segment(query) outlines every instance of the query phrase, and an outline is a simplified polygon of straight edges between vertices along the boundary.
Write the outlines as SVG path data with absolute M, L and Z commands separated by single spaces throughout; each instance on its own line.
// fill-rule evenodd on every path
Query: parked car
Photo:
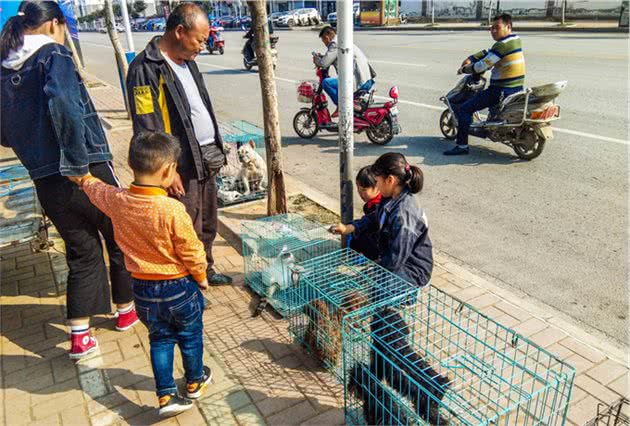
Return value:
M 280 16 L 274 24 L 278 26 L 292 27 L 298 24 L 297 12 L 295 11 L 287 11 L 289 12 L 284 12 L 284 14 Z
M 280 17 L 287 14 L 287 12 L 274 12 L 269 16 L 273 24 L 276 25 L 279 23 L 277 22 Z
M 118 22 L 115 26 L 116 31 L 120 33 L 120 32 L 124 32 L 125 30 L 123 25 L 119 23 Z M 105 26 L 106 27 L 101 27 L 99 30 L 100 33 L 107 33 L 107 27 Z
M 299 25 L 316 25 L 320 23 L 321 19 L 319 13 L 316 9 L 312 8 L 305 8 L 297 10 L 297 21 Z
M 335 26 L 337 22 L 337 12 L 334 12 L 327 15 L 327 21 L 330 25 Z M 360 7 L 359 3 L 354 3 L 353 6 L 353 11 L 355 20 L 358 20 L 360 17 Z
M 218 19 L 218 23 L 225 28 L 229 28 L 234 26 L 234 21 L 236 20 L 234 17 L 230 16 L 223 16 Z

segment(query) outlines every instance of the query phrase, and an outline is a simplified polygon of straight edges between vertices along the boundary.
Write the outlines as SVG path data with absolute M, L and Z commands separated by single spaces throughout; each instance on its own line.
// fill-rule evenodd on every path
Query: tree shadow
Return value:
M 213 70 L 204 72 L 201 74 L 212 75 L 242 75 L 240 74 L 248 75 L 252 73 L 253 72 L 245 70 L 239 69 L 220 69 L 216 70 Z

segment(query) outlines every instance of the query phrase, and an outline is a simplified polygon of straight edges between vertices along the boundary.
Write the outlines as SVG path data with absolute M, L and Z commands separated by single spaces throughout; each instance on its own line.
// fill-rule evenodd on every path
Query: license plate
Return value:
M 399 113 L 399 111 L 397 107 L 392 107 L 390 111 L 391 111 L 391 115 L 393 116 L 397 116 Z

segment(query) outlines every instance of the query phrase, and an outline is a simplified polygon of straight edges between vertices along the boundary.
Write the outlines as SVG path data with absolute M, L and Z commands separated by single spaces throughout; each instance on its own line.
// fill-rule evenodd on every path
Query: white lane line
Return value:
M 557 132 L 562 133 L 598 140 L 608 142 L 618 143 L 619 144 L 630 145 L 630 141 L 621 139 L 612 138 L 598 135 L 584 132 L 576 131 L 568 129 L 553 127 L 553 130 Z
M 396 62 L 380 60 L 375 60 L 371 59 L 370 62 L 373 63 L 379 63 L 393 65 L 397 65 L 415 67 L 427 67 L 427 65 L 425 64 L 408 63 L 402 62 Z
M 630 145 L 630 141 L 621 139 L 614 138 L 583 132 L 568 129 L 553 127 L 553 130 L 562 133 L 600 141 L 616 143 L 626 145 Z M 444 107 L 405 100 L 399 98 L 399 103 L 433 110 L 442 111 Z M 235 68 L 212 64 L 211 64 L 197 60 L 197 63 L 209 67 L 228 70 L 227 69 L 233 70 Z M 275 77 L 276 80 L 293 84 L 298 84 L 297 80 L 283 78 L 281 77 Z M 84 44 L 88 44 L 103 47 L 111 48 L 113 47 L 105 45 L 89 42 L 81 42 Z M 389 100 L 389 98 L 377 96 L 376 98 L 382 100 Z M 244 70 L 243 69 L 242 74 L 251 74 Z M 252 76 L 257 74 L 251 73 Z

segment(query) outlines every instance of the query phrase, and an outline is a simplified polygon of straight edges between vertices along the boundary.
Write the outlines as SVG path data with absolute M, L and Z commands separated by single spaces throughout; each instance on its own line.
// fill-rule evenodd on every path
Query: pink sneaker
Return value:
M 116 330 L 120 331 L 124 331 L 132 327 L 139 322 L 139 319 L 136 312 L 135 307 L 129 311 L 125 313 L 118 313 L 116 326 Z
M 79 334 L 71 334 L 71 349 L 69 353 L 69 359 L 79 359 L 95 351 L 98 346 L 97 341 L 95 337 L 90 336 L 89 331 Z

